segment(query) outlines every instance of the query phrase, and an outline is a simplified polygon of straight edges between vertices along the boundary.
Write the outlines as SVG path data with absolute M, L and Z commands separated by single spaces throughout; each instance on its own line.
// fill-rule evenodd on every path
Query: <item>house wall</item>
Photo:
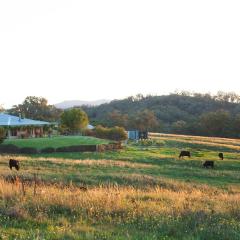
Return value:
M 30 138 L 39 137 L 43 137 L 44 134 L 43 127 L 34 127 L 32 128 L 27 129 L 17 128 L 13 128 L 8 130 L 8 138 Z

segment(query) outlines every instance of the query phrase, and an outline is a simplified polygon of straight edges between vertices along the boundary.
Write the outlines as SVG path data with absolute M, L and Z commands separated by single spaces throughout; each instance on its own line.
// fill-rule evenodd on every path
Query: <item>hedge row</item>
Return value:
M 83 133 L 87 136 L 91 136 L 103 139 L 108 139 L 114 141 L 122 141 L 127 139 L 127 134 L 124 128 L 120 127 L 116 127 L 108 128 L 100 126 L 97 126 L 95 129 L 91 130 L 87 130 Z
M 30 154 L 45 153 L 64 152 L 94 152 L 98 151 L 100 152 L 113 150 L 117 150 L 122 148 L 121 143 L 109 143 L 111 144 L 91 145 L 81 145 L 64 147 L 52 148 L 53 147 L 44 148 L 40 150 L 30 147 L 26 147 L 20 148 L 12 144 L 6 144 L 0 145 L 0 153 L 5 153 L 18 154 L 22 153 L 23 154 Z

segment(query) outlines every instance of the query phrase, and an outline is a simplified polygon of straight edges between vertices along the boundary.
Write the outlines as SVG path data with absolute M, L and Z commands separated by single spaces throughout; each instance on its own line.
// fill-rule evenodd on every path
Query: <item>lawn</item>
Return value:
M 61 137 L 42 138 L 22 139 L 9 139 L 5 140 L 3 144 L 11 144 L 15 145 L 19 147 L 32 147 L 38 149 L 42 149 L 47 147 L 51 147 L 55 148 L 60 147 L 65 147 L 75 145 L 87 145 L 104 144 L 109 142 L 109 141 L 96 138 L 92 137 L 82 136 L 59 136 Z
M 58 153 L 27 156 L 13 156 L 21 161 L 21 172 L 10 171 L 6 165 L 10 156 L 4 154 L 0 158 L 0 171 L 2 178 L 0 182 L 0 239 L 119 239 L 147 239 L 151 240 L 164 239 L 202 239 L 227 239 L 236 240 L 240 238 L 240 154 L 236 148 L 239 144 L 238 140 L 229 140 L 210 138 L 176 136 L 155 136 L 156 141 L 160 141 L 161 144 L 152 143 L 137 144 L 131 143 L 123 150 L 114 152 L 96 153 Z M 21 182 L 14 185 L 3 180 L 12 175 L 16 175 L 25 179 L 25 195 L 23 191 Z M 178 154 L 183 149 L 191 150 L 192 158 L 178 159 Z M 206 160 L 215 160 L 215 169 L 204 169 L 201 164 Z M 35 173 L 37 176 L 38 182 L 35 196 L 33 181 Z M 224 152 L 225 160 L 219 160 L 218 155 L 219 151 Z

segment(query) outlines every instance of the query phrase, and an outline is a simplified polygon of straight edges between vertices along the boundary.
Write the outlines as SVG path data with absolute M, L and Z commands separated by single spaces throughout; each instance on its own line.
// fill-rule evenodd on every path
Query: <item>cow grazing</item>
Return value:
M 224 158 L 223 153 L 219 153 L 218 155 L 221 160 L 225 159 Z
M 204 169 L 205 168 L 210 168 L 208 167 L 214 168 L 214 161 L 205 161 L 203 164 Z
M 9 169 L 10 167 L 11 171 L 14 166 L 17 171 L 20 169 L 20 165 L 19 161 L 14 159 L 10 159 L 9 162 Z
M 181 151 L 179 155 L 179 158 L 186 156 L 191 157 L 191 155 L 189 151 Z

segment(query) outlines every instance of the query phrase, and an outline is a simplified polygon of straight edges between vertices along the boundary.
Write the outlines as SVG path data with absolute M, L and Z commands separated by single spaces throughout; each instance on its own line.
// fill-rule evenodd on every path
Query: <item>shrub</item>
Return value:
M 87 136 L 96 137 L 96 135 L 95 131 L 89 129 L 85 129 L 87 130 L 84 130 L 83 135 Z
M 113 140 L 118 141 L 126 140 L 127 138 L 127 134 L 124 128 L 121 127 L 105 128 L 101 126 L 97 126 L 94 131 L 95 131 L 95 133 L 96 137 L 101 138 Z
M 105 128 L 101 126 L 97 126 L 94 130 L 96 137 L 105 139 L 107 135 L 107 128 Z
M 4 128 L 0 127 L 0 144 L 3 142 L 6 137 L 6 132 Z
M 113 140 L 118 141 L 126 140 L 127 138 L 127 134 L 124 128 L 120 127 L 112 127 L 114 128 L 110 128 L 109 133 L 109 139 Z
M 0 146 L 0 152 L 3 153 L 11 153 L 15 154 L 16 153 L 20 153 L 20 149 L 15 145 L 11 144 L 3 144 L 1 145 Z

